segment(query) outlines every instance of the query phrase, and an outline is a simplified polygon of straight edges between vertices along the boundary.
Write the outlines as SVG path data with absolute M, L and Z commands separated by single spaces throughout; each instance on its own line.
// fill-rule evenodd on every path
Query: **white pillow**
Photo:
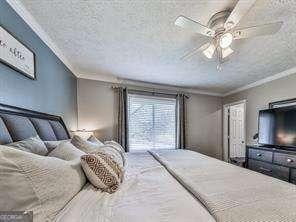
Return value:
M 101 145 L 95 144 L 84 139 L 76 135 L 72 138 L 71 142 L 73 145 L 82 151 L 88 154 L 99 152 L 105 152 L 107 153 L 117 160 L 117 159 L 119 156 L 124 167 L 126 161 L 125 160 L 124 154 L 118 146 L 114 146 L 116 145 L 114 143 L 106 145 Z M 109 141 L 107 142 L 111 142 L 113 141 Z
M 111 140 L 112 141 L 105 141 L 104 144 L 106 145 L 110 145 L 122 152 L 123 152 L 124 154 L 125 150 L 120 144 L 115 141 Z
M 27 152 L 22 151 L 6 146 L 0 146 L 0 209 L 3 211 L 23 211 L 21 210 L 33 211 L 35 222 L 52 221 L 60 210 L 79 192 L 86 183 L 86 179 L 81 167 L 79 159 L 76 159 L 72 161 L 67 161 L 52 157 L 42 156 Z
M 27 139 L 12 143 L 6 145 L 12 147 L 13 147 L 16 149 L 24 151 L 33 153 L 44 156 L 48 153 L 48 151 L 44 143 L 39 137 L 37 134 L 35 137 L 31 137 Z
M 94 136 L 92 135 L 86 140 L 93 143 L 94 143 L 98 145 L 102 145 L 101 146 L 105 144 L 103 143 L 98 139 Z
M 72 139 L 71 138 L 71 143 L 76 147 L 82 151 L 86 153 L 92 153 L 98 151 L 101 145 L 96 144 L 92 142 L 90 142 L 84 139 L 77 135 L 74 135 Z
M 62 142 L 53 150 L 47 155 L 51 157 L 56 157 L 61 159 L 69 161 L 72 160 L 76 159 L 80 159 L 81 156 L 86 154 L 86 153 L 82 151 L 77 148 L 69 141 L 67 142 Z
M 102 145 L 104 146 L 100 146 L 100 148 L 95 152 L 91 152 L 93 153 L 97 153 L 99 152 L 104 153 L 111 157 L 113 160 L 119 164 L 119 166 L 123 168 L 125 165 L 125 157 L 122 152 L 120 152 L 112 146 L 108 145 Z
M 49 152 L 50 152 L 56 148 L 59 144 L 63 142 L 70 141 L 70 139 L 66 140 L 62 140 L 54 141 L 43 141 L 48 151 Z

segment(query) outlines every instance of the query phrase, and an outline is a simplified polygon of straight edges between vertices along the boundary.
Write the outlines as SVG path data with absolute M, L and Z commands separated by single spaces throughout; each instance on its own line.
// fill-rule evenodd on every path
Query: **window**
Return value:
M 167 98 L 169 97 L 152 96 L 142 95 L 130 93 L 128 95 L 128 138 L 129 150 L 132 151 L 139 150 L 176 148 L 176 97 Z

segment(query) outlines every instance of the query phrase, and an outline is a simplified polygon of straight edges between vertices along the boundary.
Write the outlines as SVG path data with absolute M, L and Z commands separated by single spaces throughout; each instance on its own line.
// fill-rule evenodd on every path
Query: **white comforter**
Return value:
M 218 222 L 296 222 L 296 186 L 280 180 L 267 176 L 220 161 L 192 151 L 184 150 L 173 150 L 169 151 L 161 150 L 151 152 L 170 172 L 176 178 L 194 195 L 205 205 Z
M 88 183 L 81 192 L 77 194 L 59 214 L 55 220 L 59 222 L 152 222 L 214 222 L 214 219 L 198 200 L 187 191 L 168 173 L 166 169 L 149 154 L 150 153 L 131 153 L 127 155 L 127 163 L 126 178 L 119 191 L 113 194 L 103 193 L 95 189 Z

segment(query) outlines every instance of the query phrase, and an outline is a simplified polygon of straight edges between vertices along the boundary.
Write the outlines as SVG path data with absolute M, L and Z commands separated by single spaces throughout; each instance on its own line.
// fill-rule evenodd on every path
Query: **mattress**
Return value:
M 201 202 L 192 195 L 173 177 L 168 172 L 159 162 L 155 160 L 153 156 L 146 152 L 139 153 L 127 153 L 127 166 L 125 175 L 125 179 L 119 190 L 113 194 L 104 193 L 95 189 L 92 185 L 88 184 L 72 199 L 56 217 L 56 222 L 150 222 L 214 222 L 215 220 Z

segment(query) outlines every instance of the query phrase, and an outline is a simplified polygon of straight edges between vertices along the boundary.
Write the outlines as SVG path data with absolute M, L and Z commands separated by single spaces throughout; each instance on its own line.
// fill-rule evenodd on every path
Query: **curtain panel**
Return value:
M 177 94 L 177 135 L 177 148 L 181 149 L 185 149 L 186 147 L 186 138 L 187 124 L 186 105 L 186 100 L 188 97 L 187 95 L 180 93 L 181 94 Z
M 122 145 L 125 149 L 126 153 L 128 150 L 128 146 L 127 141 L 128 141 L 127 137 L 128 133 L 127 122 L 127 89 L 123 87 L 118 87 L 114 89 L 117 91 L 118 100 L 118 104 L 117 111 L 118 109 L 117 118 L 117 142 Z

